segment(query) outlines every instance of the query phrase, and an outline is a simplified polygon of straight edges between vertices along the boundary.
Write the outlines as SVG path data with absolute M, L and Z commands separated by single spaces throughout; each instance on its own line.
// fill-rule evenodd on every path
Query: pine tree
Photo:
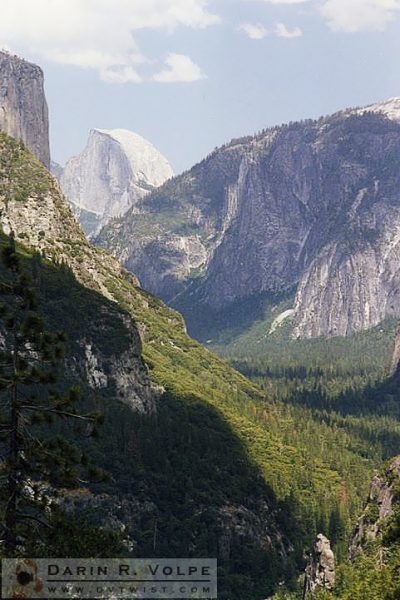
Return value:
M 80 483 L 85 461 L 79 449 L 61 436 L 53 437 L 49 433 L 49 425 L 57 418 L 84 424 L 86 435 L 94 435 L 102 417 L 97 413 L 80 414 L 76 406 L 79 399 L 79 389 L 75 387 L 61 393 L 57 375 L 60 362 L 64 355 L 65 336 L 61 333 L 47 333 L 40 314 L 33 280 L 16 251 L 14 236 L 10 235 L 9 242 L 2 250 L 1 264 L 5 273 L 0 284 L 0 293 L 2 300 L 0 307 L 0 338 L 4 340 L 0 354 L 0 446 L 3 461 L 1 465 L 3 486 L 2 493 L 5 504 L 4 513 L 4 547 L 6 556 L 14 556 L 23 540 L 34 535 L 40 536 L 41 527 L 48 526 L 48 499 L 44 491 L 45 483 L 52 486 L 76 486 Z M 38 261 L 34 262 L 35 271 L 39 268 Z

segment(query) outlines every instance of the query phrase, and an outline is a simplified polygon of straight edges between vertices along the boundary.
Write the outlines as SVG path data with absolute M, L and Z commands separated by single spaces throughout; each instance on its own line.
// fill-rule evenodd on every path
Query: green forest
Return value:
M 178 335 L 185 340 L 186 352 L 176 346 L 155 345 L 152 336 L 143 350 L 153 380 L 164 387 L 157 414 L 152 416 L 135 414 L 108 395 L 104 397 L 86 388 L 82 396 L 80 410 L 102 409 L 104 421 L 97 438 L 82 441 L 82 452 L 89 455 L 92 462 L 112 475 L 112 481 L 88 485 L 89 493 L 133 498 L 148 507 L 129 532 L 134 541 L 131 552 L 137 556 L 217 555 L 220 559 L 220 598 L 254 598 L 265 592 L 273 593 L 275 583 L 284 577 L 296 586 L 296 578 L 304 563 L 304 548 L 310 547 L 316 534 L 321 531 L 330 537 L 339 560 L 345 561 L 347 542 L 356 518 L 363 508 L 373 470 L 389 457 L 400 452 L 400 429 L 395 408 L 397 404 L 396 385 L 381 379 L 381 362 L 374 373 L 372 356 L 380 344 L 371 336 L 370 366 L 363 371 L 355 358 L 347 372 L 320 362 L 319 367 L 296 364 L 275 370 L 260 358 L 233 363 L 255 382 L 254 387 L 224 363 L 181 334 L 174 324 L 170 324 L 169 338 Z M 41 313 L 51 331 L 63 330 L 67 333 L 66 354 L 81 352 L 77 343 L 77 316 L 104 304 L 104 298 L 82 287 L 66 265 L 54 266 L 39 257 L 24 251 L 21 255 L 34 278 Z M 257 514 L 263 501 L 273 508 L 274 519 L 286 537 L 286 559 L 282 560 L 275 548 L 261 550 L 259 541 L 225 532 L 219 508 L 237 505 Z M 82 515 L 78 518 L 62 512 L 53 516 L 60 522 L 54 548 L 70 548 L 71 554 L 91 555 L 103 547 L 97 535 L 99 513 L 91 514 L 90 503 L 82 502 Z M 82 527 L 83 518 L 87 534 L 77 544 L 68 544 L 69 533 Z M 68 440 L 75 435 L 68 425 L 54 423 L 55 431 Z M 126 552 L 119 535 L 104 531 L 119 552 Z M 35 548 L 38 556 L 52 548 L 45 536 L 43 544 Z M 221 542 L 224 532 L 228 539 L 222 549 Z M 98 329 L 99 343 L 105 343 Z
M 397 376 L 390 375 L 395 333 L 397 322 L 389 319 L 369 331 L 343 338 L 300 340 L 289 340 L 290 326 L 276 335 L 264 336 L 260 345 L 256 336 L 249 345 L 249 333 L 238 336 L 231 345 L 217 347 L 218 351 L 237 369 L 258 385 L 278 404 L 283 404 L 295 424 L 291 433 L 286 434 L 296 446 L 304 444 L 311 452 L 324 457 L 334 457 L 335 464 L 340 465 L 343 449 L 333 441 L 332 430 L 345 430 L 366 459 L 374 462 L 375 469 L 381 470 L 399 450 L 400 391 Z M 334 593 L 320 590 L 315 597 L 325 600 L 395 600 L 399 598 L 400 582 L 399 574 L 400 556 L 400 481 L 394 499 L 396 510 L 385 525 L 381 539 L 369 544 L 363 553 L 351 564 L 348 555 L 348 545 L 356 521 L 343 508 L 346 504 L 342 499 L 326 520 L 320 520 L 317 527 L 331 540 L 338 565 Z M 297 600 L 303 597 L 303 578 L 299 577 L 296 591 L 282 591 L 275 596 L 276 600 Z M 313 421 L 313 434 L 307 436 L 310 426 Z M 252 331 L 258 331 L 266 324 L 261 324 Z M 351 475 L 357 476 L 352 466 Z M 367 492 L 362 500 L 367 501 Z
M 290 341 L 283 328 L 264 342 L 257 353 L 249 343 L 227 348 L 221 358 L 187 336 L 182 317 L 152 295 L 137 287 L 130 274 L 108 267 L 101 251 L 90 248 L 46 173 L 25 148 L 2 135 L 2 183 L 10 172 L 15 182 L 1 208 L 7 213 L 8 203 L 19 202 L 23 211 L 25 187 L 18 196 L 18 182 L 27 180 L 40 187 L 26 191 L 40 203 L 49 192 L 56 196 L 67 239 L 55 242 L 44 232 L 39 237 L 41 252 L 32 250 L 28 234 L 16 235 L 18 260 L 35 301 L 33 313 L 49 336 L 62 335 L 63 347 L 52 401 L 78 384 L 80 396 L 74 399 L 76 415 L 102 415 L 96 436 L 82 436 L 68 418 L 30 424 L 32 436 L 57 437 L 60 448 L 76 445 L 72 458 L 82 471 L 93 464 L 92 476 L 77 487 L 75 479 L 43 482 L 54 507 L 44 527 L 24 546 L 17 544 L 16 551 L 27 555 L 102 556 L 106 550 L 116 556 L 216 556 L 219 561 L 219 596 L 221 600 L 259 600 L 277 592 L 298 598 L 299 579 L 317 532 L 330 537 L 339 565 L 337 598 L 350 599 L 353 588 L 363 590 L 366 570 L 374 559 L 374 550 L 362 557 L 355 570 L 347 562 L 347 544 L 355 523 L 364 507 L 373 473 L 400 451 L 400 426 L 398 416 L 398 382 L 389 376 L 395 324 L 389 321 L 373 331 L 346 339 Z M 157 399 L 157 411 L 143 415 L 120 402 L 112 386 L 100 390 L 89 387 L 79 367 L 85 359 L 82 340 L 89 339 L 104 356 L 126 352 L 131 336 L 123 321 L 133 319 L 142 332 L 142 353 Z M 398 524 L 393 520 L 382 567 L 376 571 L 376 586 L 387 580 L 396 588 Z M 106 292 L 92 285 L 87 264 L 98 273 L 104 269 Z M 18 298 L 9 289 L 3 300 L 5 311 L 11 310 Z M 0 265 L 2 284 L 10 283 L 7 264 Z M 1 509 L 4 517 L 7 511 L 7 491 L 3 485 Z M 8 248 L 11 239 L 2 234 L 1 248 Z M 7 389 L 1 390 L 3 405 L 7 404 Z M 30 396 L 30 378 L 24 382 Z M 373 600 L 381 597 L 376 596 L 358 596 Z

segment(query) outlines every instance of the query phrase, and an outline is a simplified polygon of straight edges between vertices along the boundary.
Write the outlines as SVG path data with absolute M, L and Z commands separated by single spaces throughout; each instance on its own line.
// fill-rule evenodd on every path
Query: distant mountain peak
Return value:
M 131 165 L 133 173 L 136 174 L 149 185 L 156 187 L 160 186 L 168 179 L 173 177 L 174 173 L 171 166 L 166 158 L 157 150 L 153 144 L 138 134 L 126 129 L 120 128 L 110 130 L 95 128 L 97 129 L 91 130 L 108 136 L 121 145 Z
M 111 218 L 122 215 L 146 195 L 161 185 L 173 176 L 173 171 L 167 159 L 148 141 L 139 135 L 125 129 L 91 129 L 85 149 L 77 156 L 71 158 L 58 176 L 62 189 L 87 235 L 91 236 L 99 231 Z

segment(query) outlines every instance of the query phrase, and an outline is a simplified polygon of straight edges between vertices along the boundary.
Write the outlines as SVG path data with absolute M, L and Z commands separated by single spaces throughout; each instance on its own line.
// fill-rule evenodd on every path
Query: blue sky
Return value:
M 53 158 L 62 163 L 82 150 L 90 128 L 128 128 L 144 136 L 163 152 L 177 173 L 190 167 L 213 149 L 234 137 L 250 134 L 272 124 L 327 114 L 348 106 L 364 105 L 400 94 L 400 0 L 34 0 L 1 0 L 0 45 L 40 64 L 44 70 L 51 122 L 51 142 Z

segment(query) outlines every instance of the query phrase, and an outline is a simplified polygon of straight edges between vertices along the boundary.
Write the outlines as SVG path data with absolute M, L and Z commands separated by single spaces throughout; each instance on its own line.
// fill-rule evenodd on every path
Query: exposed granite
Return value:
M 375 326 L 387 316 L 400 317 L 400 101 L 363 110 L 350 110 L 316 121 L 306 121 L 268 130 L 255 137 L 237 140 L 217 150 L 201 163 L 163 186 L 142 201 L 121 220 L 112 221 L 100 234 L 97 242 L 122 259 L 127 267 L 137 273 L 143 285 L 172 303 L 178 293 L 180 301 L 178 306 L 184 310 L 185 303 L 215 312 L 227 310 L 232 302 L 244 300 L 258 294 L 284 294 L 296 288 L 293 337 L 346 335 Z M 200 250 L 193 262 L 187 241 L 195 236 Z M 198 279 L 193 283 L 192 271 L 202 261 Z
M 0 51 L 0 130 L 11 136 L 21 140 L 49 170 L 50 166 L 49 129 L 48 109 L 44 91 L 44 80 L 43 73 L 40 67 L 3 51 Z

